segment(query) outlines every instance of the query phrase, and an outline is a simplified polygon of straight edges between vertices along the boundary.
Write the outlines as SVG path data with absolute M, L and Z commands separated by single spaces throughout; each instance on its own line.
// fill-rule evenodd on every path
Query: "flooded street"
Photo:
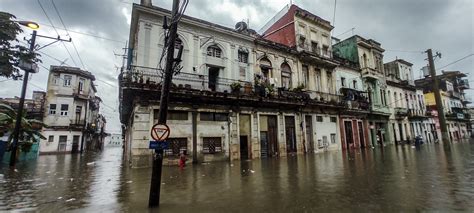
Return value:
M 352 211 L 411 211 L 420 210 L 431 211 L 474 210 L 474 144 L 466 142 L 452 145 L 450 150 L 445 150 L 441 145 L 425 145 L 419 151 L 408 146 L 359 151 L 350 154 L 339 152 L 275 159 L 267 159 L 229 163 L 225 162 L 189 166 L 182 172 L 176 167 L 164 167 L 160 212 L 279 212 Z M 0 211 L 15 210 L 50 212 L 61 212 L 67 210 L 86 212 L 140 212 L 147 211 L 149 184 L 151 169 L 130 169 L 122 164 L 121 148 L 108 148 L 103 153 L 79 155 L 40 156 L 36 163 L 18 165 L 17 171 L 11 171 L 5 164 L 0 171 Z

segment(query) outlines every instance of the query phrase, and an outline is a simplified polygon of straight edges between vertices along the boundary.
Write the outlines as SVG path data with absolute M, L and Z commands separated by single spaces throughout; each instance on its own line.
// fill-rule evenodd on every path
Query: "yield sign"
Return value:
M 169 127 L 165 124 L 156 124 L 152 127 L 151 132 L 151 137 L 156 141 L 162 141 L 166 140 L 169 136 L 170 135 L 170 131 Z

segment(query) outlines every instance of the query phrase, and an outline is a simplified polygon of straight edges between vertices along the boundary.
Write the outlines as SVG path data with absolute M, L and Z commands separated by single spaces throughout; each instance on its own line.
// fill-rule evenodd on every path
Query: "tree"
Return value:
M 29 151 L 29 149 L 33 143 L 38 139 L 36 138 L 47 139 L 40 133 L 42 128 L 47 126 L 44 123 L 38 120 L 34 119 L 30 119 L 26 118 L 26 111 L 26 110 L 22 113 L 20 133 L 20 141 L 19 145 L 22 151 Z M 15 109 L 8 105 L 0 103 L 0 137 L 5 136 L 3 135 L 8 135 L 7 143 L 11 144 L 13 137 L 13 133 L 15 125 L 17 114 Z
M 30 63 L 40 62 L 41 61 L 37 58 L 39 55 L 33 52 L 30 52 L 28 48 L 18 44 L 19 42 L 17 38 L 18 35 L 23 32 L 21 28 L 18 23 L 13 20 L 16 18 L 14 15 L 4 12 L 0 12 L 0 76 L 8 78 L 13 78 L 15 81 L 23 76 L 20 73 L 20 69 L 18 65 L 20 61 L 24 61 Z

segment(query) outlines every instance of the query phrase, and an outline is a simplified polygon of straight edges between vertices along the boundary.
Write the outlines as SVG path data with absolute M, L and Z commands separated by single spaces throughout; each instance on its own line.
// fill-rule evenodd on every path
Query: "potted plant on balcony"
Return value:
M 242 88 L 242 85 L 238 82 L 233 82 L 235 83 L 230 84 L 230 86 L 232 93 L 237 94 L 239 93 L 241 88 Z
M 303 91 L 305 87 L 303 84 L 299 84 L 299 85 L 291 90 L 294 92 L 303 92 Z

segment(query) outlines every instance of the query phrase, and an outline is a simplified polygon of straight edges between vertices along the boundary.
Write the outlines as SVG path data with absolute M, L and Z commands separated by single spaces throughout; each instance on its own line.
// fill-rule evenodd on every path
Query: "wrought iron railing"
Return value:
M 231 84 L 237 83 L 242 86 L 250 84 L 250 82 L 219 77 L 212 78 L 210 79 L 208 75 L 191 73 L 181 72 L 173 77 L 173 83 L 175 86 L 182 87 L 189 89 L 207 90 L 211 91 L 226 92 L 224 91 L 231 92 Z M 146 84 L 153 85 L 160 84 L 162 80 L 162 75 L 160 70 L 153 68 L 136 66 L 132 66 L 132 69 L 127 72 L 123 75 L 123 81 L 142 84 Z

